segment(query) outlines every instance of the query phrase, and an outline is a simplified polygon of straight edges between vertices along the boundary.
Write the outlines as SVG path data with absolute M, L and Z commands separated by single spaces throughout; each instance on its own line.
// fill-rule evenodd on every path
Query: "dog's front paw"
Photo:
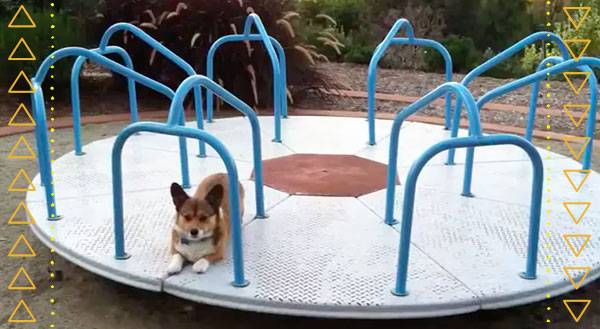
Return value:
M 209 261 L 207 261 L 207 260 L 203 258 L 194 263 L 192 267 L 193 271 L 199 273 L 203 273 L 207 271 L 210 265 Z
M 183 257 L 179 254 L 174 254 L 171 259 L 167 267 L 167 273 L 170 275 L 179 273 L 182 270 L 184 261 Z

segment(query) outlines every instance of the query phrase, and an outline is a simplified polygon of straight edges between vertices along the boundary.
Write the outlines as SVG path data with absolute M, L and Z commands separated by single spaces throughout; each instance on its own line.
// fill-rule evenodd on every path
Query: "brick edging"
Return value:
M 488 103 L 483 106 L 483 109 L 504 112 L 514 112 L 524 114 L 528 114 L 530 108 L 523 106 L 495 103 Z M 415 102 L 421 98 L 419 97 L 382 93 L 376 93 L 374 97 L 378 100 L 393 101 L 410 104 Z M 342 90 L 326 90 L 322 89 L 321 92 L 332 95 L 355 98 L 368 98 L 367 92 L 362 91 Z M 569 118 L 562 110 L 553 109 L 537 108 L 536 114 L 541 116 L 549 114 L 555 117 L 562 117 Z M 430 104 L 440 106 L 444 106 L 445 102 L 443 99 L 437 99 Z M 576 112 L 571 114 L 575 119 L 579 119 L 583 117 L 583 113 Z M 600 116 L 598 116 L 596 122 L 600 121 Z

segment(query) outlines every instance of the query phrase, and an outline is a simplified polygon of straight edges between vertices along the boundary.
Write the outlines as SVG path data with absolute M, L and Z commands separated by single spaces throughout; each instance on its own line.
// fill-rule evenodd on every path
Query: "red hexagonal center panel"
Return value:
M 304 154 L 296 154 L 263 161 L 264 171 L 264 184 L 272 188 L 295 195 L 336 196 L 356 197 L 386 188 L 387 166 L 383 164 L 352 155 Z

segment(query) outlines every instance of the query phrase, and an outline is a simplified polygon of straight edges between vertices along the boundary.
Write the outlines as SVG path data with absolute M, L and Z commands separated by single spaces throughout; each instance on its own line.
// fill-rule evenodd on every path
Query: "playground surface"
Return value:
M 363 141 L 360 137 L 355 138 L 357 143 L 348 143 L 347 145 L 351 146 L 352 148 L 356 148 L 356 150 L 349 150 L 343 149 L 345 148 L 340 149 L 339 145 L 336 144 L 335 141 L 330 141 L 329 146 L 332 142 L 336 147 L 335 148 L 331 147 L 327 150 L 327 146 L 324 146 L 325 150 L 321 149 L 322 153 L 323 152 L 331 153 L 332 151 L 340 153 L 353 153 L 350 151 L 359 151 L 355 153 L 359 153 L 362 151 L 367 152 L 368 155 L 371 151 L 371 153 L 369 156 L 373 157 L 380 161 L 385 161 L 385 157 L 384 155 L 382 160 L 381 156 L 387 152 L 379 152 L 379 156 L 377 150 L 362 150 L 366 148 L 367 148 Z M 89 128 L 86 128 L 86 132 L 84 136 L 85 140 L 89 140 L 94 139 L 97 135 L 99 138 L 98 134 L 102 134 L 102 133 L 98 131 L 97 132 L 95 128 L 100 127 L 107 126 L 111 127 L 110 123 L 109 125 L 97 126 L 89 126 Z M 310 152 L 309 148 L 304 149 L 301 145 L 298 145 L 298 138 L 302 139 L 300 134 L 300 137 L 297 129 L 292 135 L 296 138 L 295 144 L 299 146 L 294 147 L 298 149 L 299 150 L 294 150 L 300 153 L 306 152 Z M 270 151 L 268 147 L 265 147 L 265 158 L 273 157 L 274 156 L 278 155 L 282 155 L 279 151 L 270 149 Z M 528 306 L 514 310 L 508 311 L 501 311 L 487 312 L 483 314 L 495 314 L 499 312 L 504 313 L 509 312 L 507 313 L 511 314 L 515 312 L 518 313 L 519 311 L 517 310 L 527 309 L 531 309 L 532 306 Z M 455 183 L 449 182 L 445 185 L 449 188 L 455 187 L 458 192 L 458 188 L 459 182 L 458 179 Z M 414 284 L 419 284 L 414 280 L 419 280 L 409 277 L 409 290 L 411 289 L 410 287 L 416 285 Z M 363 121 L 359 119 L 343 119 L 346 120 L 354 120 L 355 124 L 361 124 L 365 125 Z M 238 157 L 241 157 L 240 160 L 242 162 L 244 161 L 244 157 L 242 153 L 237 153 L 234 147 L 234 154 L 237 154 Z M 104 136 L 102 137 L 107 137 L 111 135 L 110 129 L 109 131 L 104 128 L 101 129 L 104 130 Z M 407 161 L 411 158 L 409 154 L 406 158 L 407 162 L 401 162 L 401 166 L 405 166 L 411 161 Z M 60 166 L 60 159 L 58 163 L 60 167 L 57 167 L 57 176 L 60 181 L 60 176 L 61 176 L 59 172 L 61 171 Z M 411 259 L 415 259 L 416 257 L 415 257 L 419 251 L 416 252 L 414 251 L 418 249 L 413 249 L 412 254 Z M 108 284 L 105 280 L 99 279 L 95 279 L 97 278 L 93 277 L 92 281 L 97 281 L 104 282 L 104 284 Z M 521 261 L 518 265 L 518 268 L 515 268 L 516 272 L 515 273 L 521 270 L 522 266 Z M 65 145 L 68 150 L 69 148 L 69 142 L 67 142 L 68 138 L 68 135 L 66 135 L 65 138 L 66 145 Z M 194 309 L 199 307 L 203 308 L 205 307 L 197 306 L 187 306 L 186 310 L 187 309 Z M 537 312 L 542 312 L 543 305 L 537 304 L 539 308 L 539 310 L 534 311 Z M 406 129 L 411 129 L 411 126 L 419 125 L 421 124 L 410 124 L 406 126 Z M 279 150 L 282 151 L 284 155 L 285 154 L 290 154 L 289 149 L 287 150 Z M 321 118 L 317 120 L 324 121 L 331 121 L 332 119 Z M 269 121 L 261 120 L 263 124 L 264 125 L 268 125 Z M 557 156 L 555 160 L 551 160 L 553 161 L 558 160 L 558 162 L 557 163 L 561 161 L 565 161 L 566 160 L 562 160 Z M 369 215 L 365 215 L 365 217 L 373 216 L 376 221 L 377 217 L 375 215 L 371 214 Z M 480 185 L 474 185 L 476 186 L 475 193 L 480 189 Z M 131 292 L 131 289 L 127 288 L 118 288 L 130 292 Z M 528 188 L 521 188 L 522 192 L 524 192 L 528 190 Z M 494 152 L 490 153 L 489 152 L 487 156 L 494 156 Z M 411 142 L 407 139 L 403 141 L 407 142 L 407 144 L 411 144 Z M 460 170 L 455 170 L 456 174 L 457 173 L 463 172 Z M 222 312 L 227 313 L 232 311 L 225 311 L 223 310 L 218 312 Z M 227 135 L 227 133 L 231 134 L 233 132 L 225 130 Z M 433 165 L 439 166 L 442 164 L 440 163 L 437 163 Z M 456 192 L 454 196 L 455 197 L 460 198 Z M 68 274 L 65 270 L 65 274 L 66 278 L 68 278 Z M 418 226 L 419 224 L 417 220 L 414 224 Z M 499 152 L 502 153 L 500 156 L 505 155 L 507 155 L 503 152 Z M 598 289 L 593 286 L 592 284 L 591 289 Z M 138 294 L 142 294 L 144 293 L 137 292 L 133 295 Z M 476 165 L 476 172 L 479 166 L 479 165 L 480 164 Z M 459 323 L 461 318 L 462 317 L 457 317 Z M 97 144 L 102 144 L 101 140 L 100 142 L 94 143 Z M 560 146 L 556 145 L 555 145 L 557 150 Z M 453 175 L 459 178 L 460 174 L 457 175 Z M 266 319 L 269 319 L 271 317 L 265 316 Z M 269 198 L 269 194 L 267 194 L 267 201 Z M 516 273 L 515 275 L 516 280 L 521 280 L 516 277 Z M 518 162 L 517 159 L 512 159 L 516 162 Z M 268 134 L 268 133 L 263 132 L 263 134 L 269 135 Z M 383 142 L 379 145 L 383 146 L 384 142 Z M 540 264 L 540 268 L 542 268 L 543 264 Z M 256 317 L 258 315 L 252 315 L 252 317 Z M 70 265 L 63 264 L 65 265 L 63 266 L 69 266 L 70 268 Z M 385 129 L 381 129 L 380 131 L 385 131 Z M 401 137 L 401 144 L 402 146 L 402 141 L 403 139 Z M 292 146 L 294 142 L 295 141 L 291 141 Z M 495 191 L 489 190 L 488 189 L 488 193 L 490 191 L 494 192 Z M 148 301 L 144 301 L 143 303 L 148 303 Z M 242 120 L 240 119 L 231 119 L 234 120 Z M 403 153 L 401 152 L 401 158 L 402 160 L 402 155 Z M 176 172 L 175 174 L 170 176 L 176 176 Z M 182 313 L 186 313 L 185 309 Z M 375 209 L 379 206 L 374 206 Z M 82 271 L 78 269 L 77 271 L 81 272 Z M 167 315 L 162 315 L 163 318 Z M 127 180 L 125 183 L 127 187 Z M 393 263 L 393 256 L 391 262 Z M 161 298 L 168 298 L 166 297 L 162 297 L 161 295 Z M 482 154 L 486 153 L 487 152 L 482 152 Z M 429 127 L 429 130 L 431 130 L 431 127 Z M 383 147 L 383 150 L 387 148 Z M 176 154 L 172 154 L 175 156 L 176 158 Z M 460 154 L 458 158 L 459 160 L 460 158 Z M 498 161 L 498 158 L 494 160 Z M 486 164 L 482 164 L 483 167 Z M 241 168 L 244 165 L 240 165 Z M 477 174 L 475 177 L 479 177 Z M 514 198 L 517 195 L 513 195 Z M 376 209 L 374 213 L 377 213 Z M 397 239 L 393 241 L 397 242 Z M 141 321 L 143 319 L 137 319 Z M 456 168 L 460 167 L 461 166 L 457 166 Z M 361 134 L 356 134 L 358 135 L 363 135 Z M 401 178 L 402 176 L 402 171 L 401 173 Z M 410 271 L 410 266 L 409 268 L 409 273 Z M 538 299 L 544 299 L 542 298 L 544 297 L 540 298 Z M 216 124 L 218 124 L 218 120 Z M 268 131 L 268 127 L 266 130 Z M 442 133 L 441 129 L 440 127 L 440 130 Z M 377 157 L 381 158 L 377 159 Z M 570 164 L 571 166 L 574 164 Z M 181 302 L 184 303 L 185 305 L 185 302 Z M 427 178 L 424 179 L 427 180 Z M 360 139 L 361 141 L 358 140 Z M 522 163 L 522 158 L 521 161 Z M 496 197 L 498 196 L 497 194 Z M 168 217 L 167 220 L 168 222 Z M 65 289 L 67 288 L 66 286 Z

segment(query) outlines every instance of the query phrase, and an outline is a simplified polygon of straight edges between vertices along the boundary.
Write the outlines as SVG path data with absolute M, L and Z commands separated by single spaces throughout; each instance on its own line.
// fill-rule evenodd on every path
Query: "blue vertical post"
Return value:
M 202 95 L 200 87 L 196 86 L 194 89 L 194 104 L 196 110 L 195 112 L 196 118 L 197 128 L 204 131 L 204 122 L 202 106 Z M 202 158 L 206 158 L 206 147 L 204 141 L 199 140 L 199 150 L 198 157 Z
M 34 79 L 32 79 L 32 84 L 34 92 L 32 96 L 32 106 L 36 124 L 37 136 L 36 140 L 40 167 L 40 175 L 43 185 L 46 200 L 47 220 L 54 221 L 62 218 L 58 215 L 55 197 L 55 189 L 53 176 L 51 166 L 51 157 L 46 120 L 45 105 L 43 99 L 43 93 L 41 85 Z
M 590 67 L 586 67 L 584 71 L 591 72 L 588 82 L 589 82 L 590 94 L 590 108 L 588 114 L 586 130 L 586 136 L 590 139 L 585 151 L 583 162 L 583 170 L 587 170 L 591 169 L 593 147 L 595 136 L 595 129 L 597 117 L 598 89 L 598 80 L 594 72 Z
M 179 141 L 180 159 L 180 163 L 182 179 L 182 187 L 186 189 L 191 188 L 189 173 L 189 163 L 187 151 L 187 141 L 185 137 L 180 136 L 178 139 Z M 185 112 L 182 104 L 181 106 L 179 119 L 179 123 L 181 127 L 185 127 L 186 123 L 185 116 Z

